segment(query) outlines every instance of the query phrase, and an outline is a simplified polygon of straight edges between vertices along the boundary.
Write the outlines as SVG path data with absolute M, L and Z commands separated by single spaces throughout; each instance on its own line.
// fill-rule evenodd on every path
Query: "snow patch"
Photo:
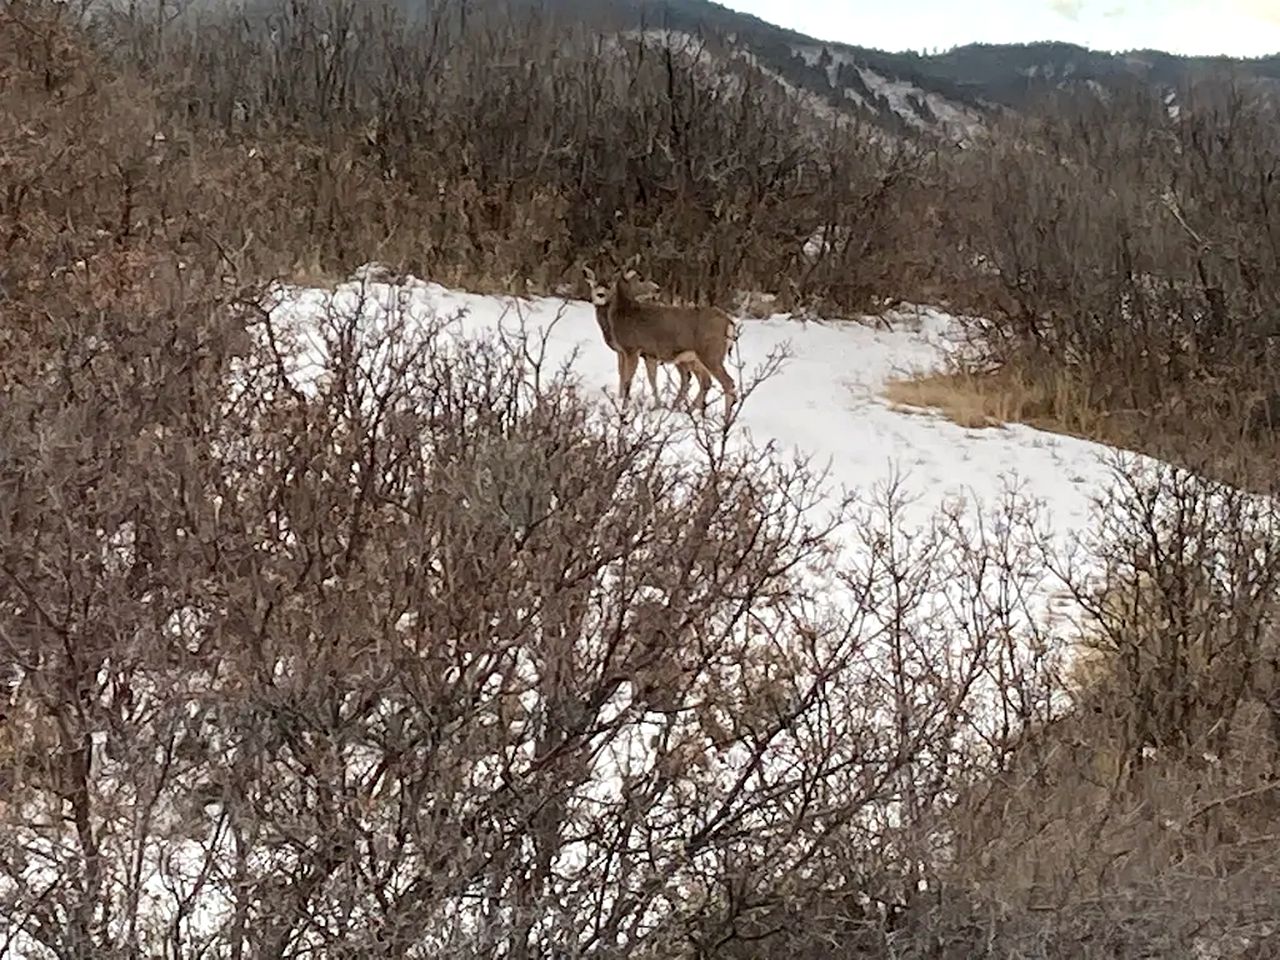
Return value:
M 811 458 L 815 469 L 827 469 L 832 498 L 843 490 L 868 494 L 900 477 L 913 494 L 902 520 L 927 525 L 941 509 L 965 502 L 976 513 L 997 509 L 1013 483 L 1042 507 L 1044 518 L 1063 542 L 1084 530 L 1091 518 L 1093 499 L 1109 481 L 1108 446 L 1019 425 L 982 429 L 962 427 L 930 412 L 894 409 L 881 395 L 890 378 L 936 370 L 953 347 L 956 319 L 936 309 L 912 305 L 872 319 L 807 323 L 782 313 L 760 320 L 740 318 L 736 380 L 758 367 L 773 351 L 786 347 L 792 354 L 778 373 L 758 387 L 743 406 L 735 431 L 737 441 Z M 509 326 L 517 309 L 532 336 L 546 336 L 547 362 L 554 366 L 570 361 L 582 384 L 605 402 L 616 390 L 616 357 L 602 342 L 591 303 L 550 297 L 525 300 L 463 293 L 407 277 L 402 286 L 366 281 L 341 285 L 333 292 L 281 286 L 273 313 L 296 332 L 299 351 L 291 366 L 303 387 L 321 372 L 323 347 L 306 328 L 327 306 L 368 311 L 368 330 L 393 306 L 425 324 L 431 317 L 454 318 L 449 328 L 463 335 L 484 335 Z M 674 373 L 664 366 L 665 390 L 673 390 Z

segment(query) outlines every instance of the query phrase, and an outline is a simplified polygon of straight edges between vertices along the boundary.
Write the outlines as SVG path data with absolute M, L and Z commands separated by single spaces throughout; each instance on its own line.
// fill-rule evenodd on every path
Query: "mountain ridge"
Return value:
M 1109 53 L 1054 39 L 1016 44 L 974 42 L 935 52 L 888 51 L 815 37 L 708 0 L 390 0 L 409 23 L 436 16 L 465 31 L 469 17 L 479 22 L 489 13 L 501 18 L 511 11 L 602 32 L 620 31 L 639 35 L 660 46 L 676 35 L 715 40 L 713 68 L 735 71 L 755 69 L 764 81 L 795 95 L 819 127 L 840 119 L 866 124 L 895 136 L 931 136 L 960 145 L 972 140 L 998 116 L 1023 110 L 1050 92 L 1086 87 L 1100 95 L 1138 85 L 1157 93 L 1174 116 L 1188 92 L 1201 78 L 1230 76 L 1245 87 L 1280 100 L 1280 53 L 1263 57 L 1187 56 L 1151 49 Z M 271 0 L 189 0 L 187 10 L 260 11 L 270 17 Z M 119 4 L 124 0 L 97 0 L 102 4 Z M 685 54 L 699 47 L 683 43 Z
M 699 35 L 710 34 L 754 58 L 762 69 L 835 109 L 866 118 L 895 132 L 930 131 L 957 138 L 996 112 L 1019 109 L 1049 91 L 1086 85 L 1100 91 L 1135 83 L 1152 85 L 1171 106 L 1198 79 L 1227 76 L 1280 96 L 1280 53 L 1263 57 L 1189 56 L 1148 49 L 1114 52 L 1094 50 L 1073 43 L 1049 40 L 1015 44 L 969 43 L 936 53 L 888 51 L 814 37 L 708 0 L 614 0 L 596 8 L 603 16 L 633 28 L 657 28 Z M 576 6 L 572 0 L 558 0 L 566 10 Z

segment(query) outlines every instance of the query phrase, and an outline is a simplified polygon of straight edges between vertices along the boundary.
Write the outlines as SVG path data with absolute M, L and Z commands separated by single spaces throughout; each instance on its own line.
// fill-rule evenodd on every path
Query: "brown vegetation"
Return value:
M 414 5 L 346 0 L 301 4 L 277 0 L 244 17 L 225 15 L 216 3 L 158 26 L 151 17 L 114 24 L 112 48 L 123 65 L 143 64 L 182 146 L 227 169 L 217 183 L 228 199 L 228 230 L 248 236 L 261 273 L 342 276 L 369 258 L 472 289 L 547 292 L 578 279 L 581 265 L 609 245 L 626 257 L 643 251 L 647 270 L 675 297 L 726 304 L 741 290 L 774 292 L 790 305 L 814 303 L 855 311 L 901 277 L 926 157 L 916 151 L 884 149 L 855 128 L 828 129 L 782 90 L 735 66 L 716 43 L 656 34 L 645 40 L 597 31 L 538 7 L 436 0 Z M 806 240 L 819 235 L 833 239 L 815 255 L 805 255 Z
M 336 309 L 322 320 L 326 374 L 306 384 L 289 374 L 260 280 L 295 267 L 337 272 L 376 256 L 445 280 L 552 283 L 606 244 L 645 248 L 652 271 L 678 295 L 710 301 L 790 275 L 785 295 L 852 303 L 888 285 L 916 188 L 924 174 L 965 177 L 985 215 L 957 205 L 938 236 L 968 243 L 935 263 L 956 297 L 990 304 L 973 342 L 1026 399 L 987 414 L 1139 410 L 1244 428 L 1249 397 L 1269 390 L 1263 344 L 1276 290 L 1262 108 L 1240 99 L 1189 108 L 1184 140 L 1161 141 L 1154 114 L 1078 118 L 1069 103 L 945 172 L 920 155 L 797 136 L 798 115 L 751 87 L 707 90 L 675 49 L 594 58 L 584 35 L 547 67 L 552 27 L 490 20 L 464 35 L 449 4 L 411 30 L 375 4 L 282 5 L 271 40 L 238 22 L 186 34 L 162 17 L 83 31 L 68 4 L 11 1 L 0 9 L 0 304 L 0 678 L 0 954 L 38 958 L 227 957 L 757 957 L 1258 956 L 1278 934 L 1280 674 L 1276 505 L 1178 468 L 1117 463 L 1116 486 L 1077 556 L 1053 551 L 1032 505 L 1011 494 L 996 517 L 943 514 L 920 530 L 903 523 L 904 491 L 894 487 L 818 513 L 819 476 L 807 464 L 729 445 L 720 430 L 676 418 L 601 423 L 566 373 L 542 369 L 536 341 L 457 340 L 393 312 L 377 330 Z M 1034 611 L 1048 576 L 1079 601 L 1087 673 Z M 795 244 L 825 224 L 840 242 L 803 267 Z M 1149 185 L 1172 172 L 1176 204 L 1152 204 Z M 980 250 L 1000 272 L 960 270 Z M 953 381 L 917 398 L 945 405 Z M 348 44 L 343 16 L 371 42 Z
M 1131 439 L 1112 424 L 1097 410 L 1072 405 L 1070 385 L 1049 383 L 1044 378 L 1026 379 L 1019 368 L 1008 366 L 988 373 L 964 368 L 892 379 L 885 386 L 884 395 L 894 405 L 907 412 L 926 410 L 933 411 L 967 428 L 999 427 L 1011 423 L 1020 423 L 1042 429 L 1125 444 Z
M 970 322 L 970 347 L 951 385 L 989 395 L 993 382 L 982 375 L 996 369 L 1017 394 L 1005 402 L 1016 418 L 1030 391 L 1032 414 L 1042 422 L 1127 443 L 1184 462 L 1205 462 L 1205 450 L 1250 448 L 1264 484 L 1276 451 L 1275 413 L 1279 402 L 1280 216 L 1275 169 L 1280 160 L 1280 129 L 1274 103 L 1222 78 L 1208 78 L 1180 94 L 1181 112 L 1173 118 L 1158 91 L 1140 84 L 1104 99 L 1089 92 L 1052 96 L 1027 116 L 1000 125 L 989 148 L 969 152 L 952 169 L 957 197 L 970 199 L 949 212 L 958 240 L 952 298 L 984 320 Z M 979 397 L 949 406 L 986 405 Z

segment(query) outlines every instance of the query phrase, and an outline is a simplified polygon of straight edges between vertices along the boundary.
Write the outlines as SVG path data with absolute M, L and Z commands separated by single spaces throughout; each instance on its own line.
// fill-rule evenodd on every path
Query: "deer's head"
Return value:
M 599 278 L 592 268 L 584 266 L 584 275 L 589 285 L 591 302 L 598 307 L 606 307 L 611 304 L 620 290 L 624 296 L 634 300 L 653 300 L 661 289 L 655 281 L 641 278 L 635 265 L 639 258 L 634 258 L 627 266 L 620 270 L 615 270 L 612 277 L 608 279 Z

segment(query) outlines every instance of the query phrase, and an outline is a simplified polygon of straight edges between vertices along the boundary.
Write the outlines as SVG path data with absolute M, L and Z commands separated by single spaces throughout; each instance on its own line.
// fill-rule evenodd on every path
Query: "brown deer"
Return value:
M 618 355 L 619 375 L 622 375 L 625 354 L 619 348 L 612 334 L 612 326 L 608 316 L 611 288 L 599 284 L 593 271 L 588 267 L 584 267 L 584 273 L 589 283 L 597 321 L 606 344 Z M 633 270 L 626 270 L 622 278 L 628 285 L 631 298 L 637 301 L 652 301 L 660 288 L 651 280 L 640 281 Z M 647 378 L 655 404 L 660 400 L 657 382 L 658 358 L 641 352 L 646 365 Z M 690 375 L 689 367 L 697 361 L 677 359 L 676 364 L 680 374 L 681 382 L 679 396 L 685 396 Z M 606 292 L 598 295 L 598 291 Z
M 593 271 L 587 266 L 583 271 L 592 287 L 592 300 L 605 342 L 618 354 L 619 390 L 625 404 L 629 400 L 630 388 L 640 357 L 644 356 L 651 388 L 657 397 L 656 373 L 657 363 L 675 363 L 680 370 L 681 383 L 676 402 L 684 403 L 691 370 L 699 381 L 698 405 L 704 409 L 711 378 L 715 377 L 725 391 L 726 407 L 730 407 L 736 397 L 736 386 L 723 365 L 731 342 L 736 339 L 736 325 L 728 314 L 714 307 L 688 307 L 646 302 L 639 299 L 641 289 L 656 290 L 650 282 L 640 283 L 633 268 L 625 270 L 609 285 L 599 283 Z

